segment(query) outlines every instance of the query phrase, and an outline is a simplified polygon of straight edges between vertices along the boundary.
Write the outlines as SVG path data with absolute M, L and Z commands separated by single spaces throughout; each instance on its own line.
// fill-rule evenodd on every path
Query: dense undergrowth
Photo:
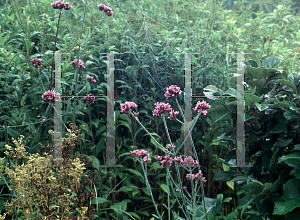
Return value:
M 49 1 L 2 0 L 0 10 L 0 45 L 0 112 L 1 196 L 0 205 L 1 213 L 6 213 L 4 219 L 155 219 L 164 213 L 162 219 L 196 219 L 233 220 L 238 219 L 269 220 L 296 219 L 300 216 L 300 129 L 299 125 L 300 111 L 299 55 L 300 51 L 299 12 L 297 1 L 269 1 L 165 0 L 159 4 L 155 1 L 71 1 L 61 11 L 56 2 L 54 9 Z M 173 162 L 172 167 L 164 167 L 156 156 L 163 152 L 159 145 L 166 149 L 174 144 L 179 155 L 185 155 L 181 144 L 185 137 L 183 132 L 185 93 L 185 53 L 191 53 L 192 91 L 192 109 L 203 100 L 211 106 L 204 115 L 191 110 L 192 119 L 199 120 L 194 125 L 192 135 L 195 164 L 207 181 L 199 181 L 199 191 L 193 192 L 195 185 L 187 176 L 190 172 Z M 237 83 L 237 53 L 245 53 L 244 79 L 245 99 L 245 160 L 254 167 L 230 167 L 236 163 Z M 70 98 L 62 98 L 62 119 L 63 149 L 63 167 L 53 166 L 54 134 L 54 102 L 55 65 L 53 53 L 61 52 L 61 80 L 62 94 Z M 115 164 L 124 167 L 103 167 L 106 163 L 107 79 L 108 53 L 114 53 Z M 170 103 L 175 112 L 167 113 L 162 117 L 153 114 L 156 103 Z M 174 99 L 165 99 L 166 88 L 176 84 L 183 92 Z M 138 105 L 133 113 L 122 114 L 121 107 L 128 100 Z M 132 156 L 132 151 L 142 149 L 149 153 L 150 160 Z M 172 113 L 179 120 L 167 120 Z M 182 180 L 173 184 L 172 179 Z

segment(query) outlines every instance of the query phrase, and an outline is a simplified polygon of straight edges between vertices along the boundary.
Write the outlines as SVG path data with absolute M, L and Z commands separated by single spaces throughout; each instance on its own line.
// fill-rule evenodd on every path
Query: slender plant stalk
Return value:
M 157 206 L 153 197 L 153 196 L 150 184 L 149 183 L 147 176 L 147 167 L 145 163 L 145 168 L 144 168 L 142 160 L 141 162 L 140 160 L 144 174 L 146 184 L 148 191 L 149 192 L 153 203 L 157 214 L 158 215 L 160 220 L 162 220 L 162 217 L 159 212 L 157 208 Z
M 171 210 L 170 203 L 170 192 L 169 188 L 170 189 L 169 185 L 170 171 L 169 167 L 167 167 L 167 174 L 166 179 L 167 183 L 167 187 L 168 193 L 167 191 L 168 197 L 168 219 L 170 220 L 171 215 L 170 214 L 170 208 Z

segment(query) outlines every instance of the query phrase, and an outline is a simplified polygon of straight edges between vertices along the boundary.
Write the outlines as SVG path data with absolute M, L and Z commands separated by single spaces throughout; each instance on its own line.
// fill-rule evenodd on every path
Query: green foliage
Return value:
M 193 139 L 204 175 L 209 178 L 205 187 L 206 197 L 212 199 L 221 193 L 225 198 L 219 211 L 220 202 L 209 202 L 210 214 L 215 219 L 291 219 L 299 216 L 299 190 L 295 183 L 300 178 L 299 163 L 299 100 L 300 88 L 298 39 L 299 19 L 294 13 L 299 9 L 291 6 L 291 1 L 277 1 L 269 2 L 228 0 L 224 1 L 166 1 L 160 5 L 150 0 L 132 2 L 115 0 L 108 2 L 115 12 L 112 17 L 102 16 L 94 2 L 89 2 L 85 10 L 85 1 L 70 2 L 74 7 L 60 15 L 59 11 L 51 9 L 50 1 L 38 1 L 13 0 L 0 2 L 0 79 L 0 148 L 3 157 L 5 150 L 20 166 L 25 149 L 31 156 L 43 149 L 39 143 L 46 146 L 50 141 L 48 130 L 53 129 L 53 107 L 42 102 L 41 95 L 50 89 L 51 79 L 53 55 L 46 53 L 53 52 L 56 41 L 56 51 L 67 53 L 62 55 L 62 94 L 75 94 L 72 85 L 76 71 L 69 63 L 77 57 L 79 46 L 75 43 L 82 43 L 80 58 L 85 61 L 86 69 L 78 71 L 78 95 L 89 93 L 106 96 L 106 57 L 98 52 L 119 52 L 124 54 L 115 55 L 115 101 L 116 163 L 124 165 L 120 173 L 116 167 L 111 171 L 98 165 L 105 163 L 106 111 L 105 97 L 97 100 L 94 105 L 87 105 L 80 99 L 74 109 L 74 99 L 63 100 L 63 122 L 68 125 L 72 114 L 76 113 L 76 123 L 84 124 L 83 135 L 76 149 L 77 154 L 67 154 L 72 161 L 79 155 L 84 156 L 90 155 L 90 170 L 97 170 L 98 185 L 79 187 L 78 191 L 92 188 L 96 199 L 85 199 L 81 207 L 101 206 L 103 210 L 97 210 L 98 219 L 111 219 L 113 215 L 120 219 L 149 219 L 153 212 L 149 195 L 145 187 L 141 168 L 127 154 L 132 147 L 148 149 L 155 154 L 159 152 L 153 140 L 129 117 L 120 115 L 119 104 L 131 100 L 138 104 L 139 119 L 151 134 L 156 134 L 157 141 L 165 146 L 169 139 L 162 129 L 163 121 L 151 115 L 156 102 L 165 101 L 163 95 L 167 86 L 175 84 L 184 89 L 184 56 L 175 53 L 201 53 L 192 55 L 193 94 L 206 96 L 192 99 L 194 105 L 199 99 L 209 101 L 212 107 L 208 112 L 207 120 L 195 125 L 193 132 Z M 222 170 L 222 163 L 233 166 L 236 153 L 236 74 L 236 55 L 229 52 L 254 52 L 245 56 L 245 118 L 246 160 L 252 163 L 254 167 Z M 168 194 L 159 186 L 165 186 L 165 178 L 159 166 L 153 164 L 148 170 L 154 197 L 161 200 L 157 207 L 162 208 Z M 0 208 L 4 211 L 4 200 L 21 201 L 21 194 L 12 195 L 8 186 L 17 185 L 14 179 L 5 179 L 0 181 L 2 189 Z M 176 146 L 183 141 L 182 126 L 175 121 L 167 121 L 171 139 Z M 3 147 L 12 145 L 8 136 L 16 138 L 21 135 L 27 140 L 25 145 L 8 149 Z M 44 66 L 39 69 L 34 68 L 30 62 L 33 57 L 42 58 Z M 87 74 L 94 76 L 98 84 L 90 84 L 85 81 Z M 183 216 L 176 202 L 174 206 L 174 216 Z M 69 142 L 63 150 L 74 152 L 73 144 Z M 114 194 L 112 186 L 125 179 Z M 42 214 L 34 211 L 40 202 L 28 207 L 33 209 L 32 215 Z M 33 159 L 40 163 L 48 157 L 37 156 Z M 6 158 L 1 160 L 7 167 L 10 161 Z M 182 95 L 179 100 L 183 110 L 184 99 Z M 61 207 L 62 202 L 52 200 L 57 206 Z M 30 203 L 32 198 L 19 204 Z M 233 190 L 229 180 L 234 180 Z M 63 133 L 69 133 L 64 125 Z M 85 12 L 84 25 L 81 21 Z M 223 95 L 229 98 L 215 98 Z M 205 210 L 201 205 L 200 214 Z M 49 119 L 42 121 L 44 115 Z M 67 192 L 71 199 L 73 193 Z M 25 184 L 24 189 L 31 191 Z M 20 215 L 27 214 L 26 209 Z M 22 170 L 22 175 L 29 174 Z

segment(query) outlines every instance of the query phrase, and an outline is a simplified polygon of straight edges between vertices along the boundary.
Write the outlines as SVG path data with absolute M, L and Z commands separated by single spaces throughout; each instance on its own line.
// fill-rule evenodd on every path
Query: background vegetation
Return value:
M 53 110 L 40 98 L 44 92 L 52 89 L 53 55 L 46 53 L 57 51 L 71 54 L 62 56 L 62 68 L 63 94 L 70 94 L 76 69 L 69 63 L 77 57 L 78 48 L 72 36 L 79 42 L 86 42 L 81 49 L 80 59 L 85 63 L 85 69 L 79 72 L 77 83 L 79 95 L 92 94 L 106 96 L 106 55 L 100 53 L 117 52 L 124 54 L 115 55 L 115 109 L 116 163 L 124 168 L 99 168 L 99 164 L 105 164 L 106 112 L 105 98 L 97 98 L 94 104 L 86 104 L 83 99 L 76 102 L 76 126 L 82 126 L 80 140 L 71 150 L 70 159 L 86 158 L 84 174 L 91 177 L 85 188 L 83 174 L 80 183 L 81 193 L 71 181 L 67 188 L 76 192 L 73 216 L 80 215 L 76 208 L 88 207 L 88 215 L 97 215 L 96 219 L 130 219 L 129 214 L 136 219 L 153 219 L 154 208 L 142 177 L 142 169 L 129 152 L 134 149 L 144 149 L 155 155 L 160 153 L 144 130 L 133 120 L 120 113 L 120 104 L 130 100 L 138 104 L 139 118 L 148 131 L 157 134 L 157 140 L 165 146 L 168 142 L 167 137 L 163 132 L 162 119 L 153 116 L 154 103 L 165 101 L 164 93 L 169 85 L 177 85 L 184 91 L 184 55 L 175 53 L 202 53 L 192 56 L 193 95 L 206 96 L 192 99 L 193 106 L 200 100 L 206 100 L 212 107 L 202 121 L 197 124 L 192 132 L 202 171 L 207 180 L 204 191 L 212 206 L 213 219 L 291 219 L 300 216 L 300 188 L 297 182 L 300 178 L 300 153 L 299 102 L 300 98 L 299 71 L 299 1 L 269 1 L 165 0 L 160 3 L 151 0 L 123 1 L 115 0 L 101 2 L 112 8 L 115 13 L 110 18 L 98 10 L 97 1 L 69 1 L 73 8 L 60 16 L 59 10 L 53 10 L 49 1 L 2 0 L 0 10 L 0 78 L 0 127 L 0 149 L 3 163 L 0 208 L 3 213 L 8 211 L 4 203 L 21 197 L 17 182 L 6 173 L 4 167 L 17 171 L 16 167 L 29 162 L 24 158 L 18 163 L 4 154 L 6 144 L 14 147 L 11 137 L 17 140 L 20 135 L 24 135 L 24 149 L 31 154 L 49 152 L 46 147 L 51 139 L 48 130 L 53 129 Z M 236 95 L 236 55 L 229 52 L 251 52 L 255 54 L 245 56 L 245 115 L 246 161 L 253 164 L 253 168 L 232 168 L 236 152 L 236 98 L 213 98 L 219 95 Z M 167 195 L 161 186 L 165 181 L 165 173 L 158 163 L 152 163 L 148 170 L 148 178 L 160 211 L 164 211 Z M 63 100 L 63 134 L 67 134 L 74 112 L 74 99 Z M 168 121 L 172 141 L 177 144 L 183 142 L 182 127 L 174 121 Z M 14 218 L 20 219 L 26 215 L 26 207 L 14 207 Z M 43 66 L 39 71 L 29 62 L 33 57 L 42 58 Z M 86 75 L 94 76 L 97 82 L 89 84 L 86 80 Z M 83 14 L 86 9 L 83 36 L 80 40 Z M 94 34 L 88 39 L 89 35 L 101 19 L 103 19 Z M 184 95 L 178 99 L 184 111 Z M 39 218 L 42 210 L 37 208 L 36 216 L 31 218 Z M 83 191 L 87 191 L 86 198 L 80 203 Z M 175 202 L 174 210 L 181 212 Z M 49 118 L 43 123 L 42 116 Z M 39 202 L 35 200 L 35 206 L 39 207 Z M 209 85 L 210 91 L 204 90 Z M 6 219 L 13 218 L 7 214 Z

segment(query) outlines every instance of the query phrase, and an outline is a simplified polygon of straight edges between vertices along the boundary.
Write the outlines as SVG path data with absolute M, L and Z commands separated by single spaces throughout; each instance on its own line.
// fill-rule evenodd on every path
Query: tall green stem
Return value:
M 170 190 L 169 185 L 170 171 L 168 165 L 167 168 L 167 177 L 166 175 L 167 186 L 168 194 L 167 192 L 168 196 L 168 219 L 170 220 L 171 215 L 170 214 Z
M 193 205 L 192 203 L 193 213 L 193 220 L 197 219 L 196 218 L 196 192 L 195 194 L 193 179 L 192 172 L 190 173 L 191 175 L 191 185 L 192 195 L 192 199 Z
M 75 75 L 75 80 L 74 78 L 75 84 L 75 91 L 74 89 L 75 93 L 73 94 L 77 95 L 77 87 L 78 83 L 77 82 L 77 78 L 79 69 L 79 65 L 80 49 L 80 45 L 79 47 L 77 59 L 77 65 Z M 76 111 L 77 99 L 74 99 L 74 108 L 73 121 L 73 125 L 76 125 Z
M 160 220 L 162 220 L 162 215 L 161 217 L 157 208 L 157 206 L 153 197 L 153 196 L 150 184 L 149 184 L 147 176 L 147 165 L 145 162 L 145 167 L 144 169 L 143 162 L 144 161 L 139 161 L 141 164 L 144 174 L 146 184 L 148 191 L 149 192 L 153 203 L 157 214 L 158 215 Z
M 163 120 L 165 128 L 169 141 L 172 147 L 172 142 L 169 134 L 168 129 L 166 122 L 165 117 L 163 117 Z M 177 162 L 175 167 L 177 174 L 178 183 L 182 183 L 181 182 L 180 174 Z M 186 207 L 186 201 L 184 197 L 183 198 L 183 202 L 185 207 Z M 183 196 L 183 192 L 181 184 L 180 185 L 180 191 Z M 167 176 L 171 175 L 170 174 L 169 171 L 168 169 Z M 169 182 L 167 183 L 169 184 Z M 169 189 L 169 185 L 168 186 Z M 185 121 L 185 118 L 184 119 Z M 176 154 L 175 155 L 176 157 Z M 169 197 L 168 198 L 169 200 Z
M 167 154 L 169 154 L 173 156 L 174 154 L 170 152 L 169 151 L 164 149 L 162 145 L 156 141 L 156 140 L 148 131 L 141 123 L 137 117 L 133 115 L 134 114 L 130 111 L 132 110 L 129 110 L 130 113 L 137 121 L 148 134 L 148 136 L 149 134 L 151 138 L 155 141 L 159 148 Z
M 75 97 L 77 94 L 77 88 L 78 84 L 77 81 L 79 69 L 80 52 L 80 48 L 82 44 L 79 44 L 81 45 L 77 45 L 79 46 L 77 60 L 77 64 L 76 68 L 75 77 L 73 83 L 73 84 L 75 88 Z M 74 109 L 73 120 L 73 124 L 76 125 L 76 109 L 77 101 L 75 98 L 74 103 Z M 86 13 L 86 10 L 87 0 L 86 0 L 84 13 L 83 18 L 81 30 L 80 39 L 82 39 L 83 27 L 85 17 Z M 74 84 L 75 82 L 75 86 Z M 68 23 L 67 24 L 68 26 Z M 74 36 L 73 37 L 74 39 Z

